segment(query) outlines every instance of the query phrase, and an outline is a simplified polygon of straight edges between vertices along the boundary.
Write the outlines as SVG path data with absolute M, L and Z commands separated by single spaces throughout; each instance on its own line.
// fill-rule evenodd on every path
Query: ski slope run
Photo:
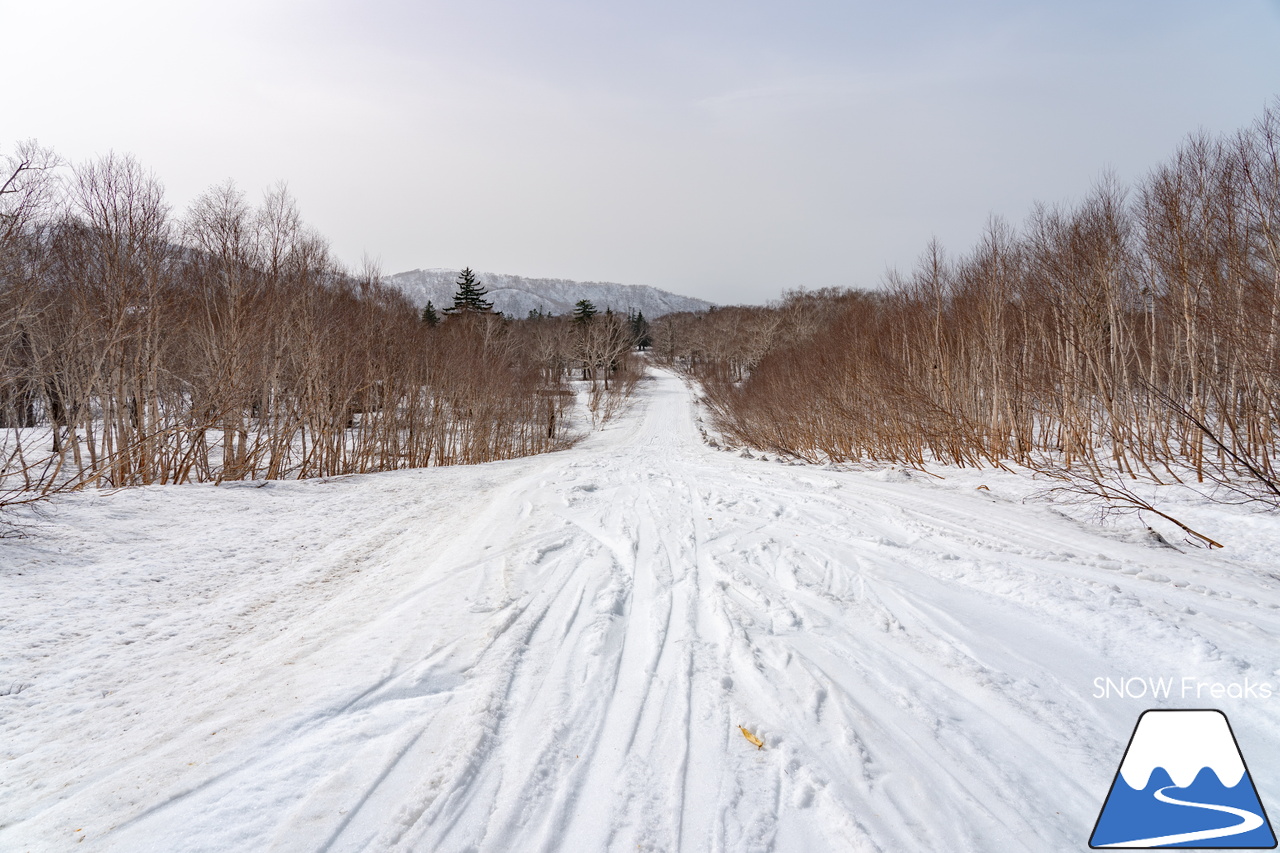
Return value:
M 568 452 L 481 466 L 242 487 L 155 488 L 67 498 L 24 539 L 0 541 L 5 603 L 0 644 L 0 750 L 0 850 L 215 851 L 815 851 L 1033 851 L 1083 849 L 1139 711 L 1150 705 L 1204 707 L 1207 702 L 1094 699 L 1097 676 L 1160 675 L 1280 682 L 1280 584 L 1268 561 L 1280 544 L 1274 519 L 1236 514 L 1202 520 L 1236 524 L 1227 553 L 1175 550 L 1075 521 L 1038 502 L 1022 503 L 1026 480 L 999 472 L 847 472 L 721 453 L 702 442 L 691 392 L 673 375 L 654 371 L 621 418 Z M 1273 702 L 1249 699 L 1225 707 L 1254 767 L 1280 766 L 1280 734 Z M 1257 777 L 1262 801 L 1277 801 L 1277 777 Z

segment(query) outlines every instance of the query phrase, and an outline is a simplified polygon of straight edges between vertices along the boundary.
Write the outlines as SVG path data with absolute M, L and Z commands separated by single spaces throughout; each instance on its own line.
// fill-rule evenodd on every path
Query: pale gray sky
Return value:
M 33 136 L 75 162 L 113 149 L 134 154 L 162 178 L 177 209 L 214 182 L 231 177 L 254 197 L 279 178 L 288 181 L 306 217 L 353 266 L 366 251 L 390 273 L 416 267 L 471 267 L 517 274 L 649 284 L 722 302 L 760 302 L 794 286 L 875 286 L 889 266 L 909 268 L 934 234 L 953 252 L 966 251 L 993 212 L 1017 223 L 1034 202 L 1079 198 L 1107 167 L 1130 182 L 1164 159 L 1190 130 L 1230 131 L 1249 123 L 1280 91 L 1280 4 L 1277 0 L 916 3 L 730 0 L 544 0 L 166 1 L 0 0 L 0 151 Z

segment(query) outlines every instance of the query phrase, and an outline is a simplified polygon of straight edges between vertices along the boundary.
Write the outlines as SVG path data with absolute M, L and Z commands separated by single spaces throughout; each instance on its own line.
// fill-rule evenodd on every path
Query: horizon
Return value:
M 1280 92 L 1280 70 L 1266 58 L 1280 35 L 1280 2 L 1260 0 L 1207 9 L 1191 3 L 1032 5 L 990 2 L 960 10 L 932 2 L 905 9 L 817 1 L 782 9 L 763 3 L 605 9 L 577 0 L 451 4 L 292 2 L 168 5 L 139 0 L 104 8 L 76 0 L 5 9 L 14 30 L 50 36 L 15 40 L 0 63 L 12 85 L 0 97 L 7 124 L 0 151 L 33 137 L 75 164 L 114 151 L 132 153 L 163 182 L 175 212 L 228 176 L 253 199 L 278 180 L 288 183 L 305 217 L 352 268 L 367 254 L 387 272 L 471 267 L 527 277 L 644 285 L 721 304 L 768 302 L 797 287 L 879 287 L 888 269 L 908 270 L 935 236 L 953 257 L 968 251 L 992 215 L 1018 226 L 1035 203 L 1070 204 L 1109 171 L 1130 187 L 1193 133 L 1226 134 L 1248 126 Z
M 518 279 L 524 282 L 542 282 L 561 283 L 586 286 L 611 286 L 631 288 L 642 288 L 654 290 L 674 296 L 693 299 L 700 299 L 652 285 L 613 281 L 568 279 L 543 276 L 528 276 L 516 273 L 488 270 L 471 269 L 479 283 L 490 291 L 495 290 L 513 289 L 505 285 L 490 285 L 482 280 L 482 276 L 495 276 Z M 384 282 L 392 278 L 420 273 L 439 273 L 460 274 L 464 268 L 440 267 L 419 267 L 411 269 L 401 270 L 395 272 L 381 271 Z M 713 302 L 712 305 L 719 306 L 727 304 Z

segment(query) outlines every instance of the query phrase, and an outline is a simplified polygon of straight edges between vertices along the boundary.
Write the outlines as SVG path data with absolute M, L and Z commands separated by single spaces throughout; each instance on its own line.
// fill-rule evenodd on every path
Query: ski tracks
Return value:
M 133 812 L 100 840 L 111 850 L 503 851 L 1042 850 L 1082 844 L 1128 728 L 1129 705 L 1102 706 L 1088 696 L 1094 676 L 1180 667 L 1191 659 L 1225 678 L 1253 667 L 1280 669 L 1280 660 L 1247 662 L 1227 650 L 1280 639 L 1280 619 L 1254 572 L 1218 559 L 1212 587 L 1193 558 L 1104 537 L 1056 514 L 938 485 L 744 459 L 702 445 L 689 390 L 672 375 L 656 371 L 627 415 L 569 452 L 485 467 L 487 482 L 458 500 L 471 514 L 431 510 L 431 532 L 379 540 L 354 561 L 411 560 L 392 599 L 350 584 L 297 628 L 328 639 L 310 645 L 286 683 L 273 683 L 263 670 L 243 672 L 262 704 L 287 710 L 219 753 L 197 785 L 144 787 Z M 740 734 L 739 724 L 764 741 L 758 750 Z M 413 527 L 403 513 L 387 529 Z

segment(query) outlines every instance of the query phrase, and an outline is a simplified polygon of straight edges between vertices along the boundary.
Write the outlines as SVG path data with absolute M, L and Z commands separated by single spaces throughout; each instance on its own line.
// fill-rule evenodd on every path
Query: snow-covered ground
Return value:
M 945 479 L 897 471 L 835 471 L 719 452 L 701 443 L 691 394 L 675 376 L 655 371 L 627 413 L 570 451 L 494 464 L 287 483 L 149 488 L 61 497 L 23 538 L 0 539 L 0 850 L 218 851 L 1083 850 L 1141 709 L 1216 707 L 1227 712 L 1264 803 L 1280 812 L 1280 519 L 1184 500 L 1173 514 L 1228 545 L 1224 552 L 1162 547 L 1124 527 L 1098 528 L 1024 497 L 1040 486 L 1006 472 L 940 470 Z M 1098 698 L 1095 679 L 1176 678 L 1171 698 Z M 764 740 L 757 750 L 738 726 Z

